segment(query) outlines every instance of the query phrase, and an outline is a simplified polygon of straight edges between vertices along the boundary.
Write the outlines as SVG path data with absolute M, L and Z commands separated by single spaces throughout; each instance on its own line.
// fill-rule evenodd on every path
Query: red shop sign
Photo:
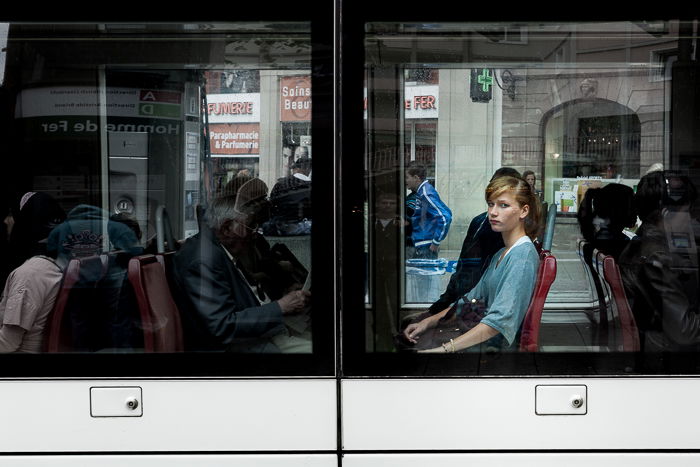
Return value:
M 290 76 L 280 78 L 280 109 L 281 121 L 285 122 L 292 121 L 311 121 L 311 83 L 310 76 Z

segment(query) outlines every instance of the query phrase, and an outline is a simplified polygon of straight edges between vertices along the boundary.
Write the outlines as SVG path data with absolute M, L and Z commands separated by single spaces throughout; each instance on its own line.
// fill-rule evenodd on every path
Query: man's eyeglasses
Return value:
M 255 224 L 254 227 L 252 227 L 242 222 L 235 219 L 233 221 L 238 224 L 242 226 L 249 231 L 253 232 L 257 232 L 258 226 L 259 225 Z

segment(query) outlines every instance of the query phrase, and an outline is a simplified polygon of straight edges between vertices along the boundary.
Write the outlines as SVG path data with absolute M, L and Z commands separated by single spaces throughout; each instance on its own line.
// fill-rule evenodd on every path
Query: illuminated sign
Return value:
M 487 68 L 480 68 L 478 69 L 472 69 L 470 79 L 470 97 L 473 102 L 478 102 L 485 103 L 490 101 L 492 97 L 492 87 L 494 83 L 494 78 L 491 73 L 491 70 Z
M 404 118 L 411 119 L 438 118 L 439 90 L 439 85 L 419 85 L 415 86 L 406 86 L 404 89 Z
M 245 123 L 260 122 L 260 93 L 229 93 L 227 94 L 211 94 L 207 95 L 207 110 L 209 123 Z

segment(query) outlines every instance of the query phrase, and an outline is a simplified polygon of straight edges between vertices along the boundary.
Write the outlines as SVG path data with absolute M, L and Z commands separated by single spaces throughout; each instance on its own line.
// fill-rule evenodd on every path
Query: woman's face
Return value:
M 535 176 L 531 174 L 529 174 L 524 178 L 533 189 L 535 188 L 535 184 L 536 180 Z
M 488 201 L 488 217 L 493 231 L 497 232 L 506 233 L 511 231 L 523 225 L 524 220 L 527 216 L 529 212 L 529 205 L 521 206 L 510 191 L 511 190 L 507 190 L 500 194 L 492 197 Z

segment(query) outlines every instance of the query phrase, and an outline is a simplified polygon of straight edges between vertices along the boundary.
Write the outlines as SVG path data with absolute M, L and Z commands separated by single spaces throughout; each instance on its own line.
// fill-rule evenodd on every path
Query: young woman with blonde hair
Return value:
M 505 247 L 494 254 L 486 271 L 475 287 L 452 306 L 420 321 L 407 326 L 403 334 L 410 343 L 419 344 L 422 336 L 428 337 L 428 332 L 438 326 L 441 320 L 453 312 L 457 315 L 466 310 L 473 316 L 475 312 L 480 313 L 475 325 L 462 334 L 445 342 L 438 342 L 435 338 L 429 343 L 422 342 L 417 347 L 426 352 L 457 352 L 488 341 L 489 345 L 506 348 L 516 343 L 520 327 L 530 301 L 534 287 L 539 263 L 539 256 L 532 240 L 537 236 L 541 215 L 540 203 L 530 185 L 521 178 L 507 176 L 494 179 L 486 188 L 485 195 L 488 207 L 488 219 L 493 230 L 501 233 Z M 477 312 L 469 305 L 475 303 L 483 304 Z

